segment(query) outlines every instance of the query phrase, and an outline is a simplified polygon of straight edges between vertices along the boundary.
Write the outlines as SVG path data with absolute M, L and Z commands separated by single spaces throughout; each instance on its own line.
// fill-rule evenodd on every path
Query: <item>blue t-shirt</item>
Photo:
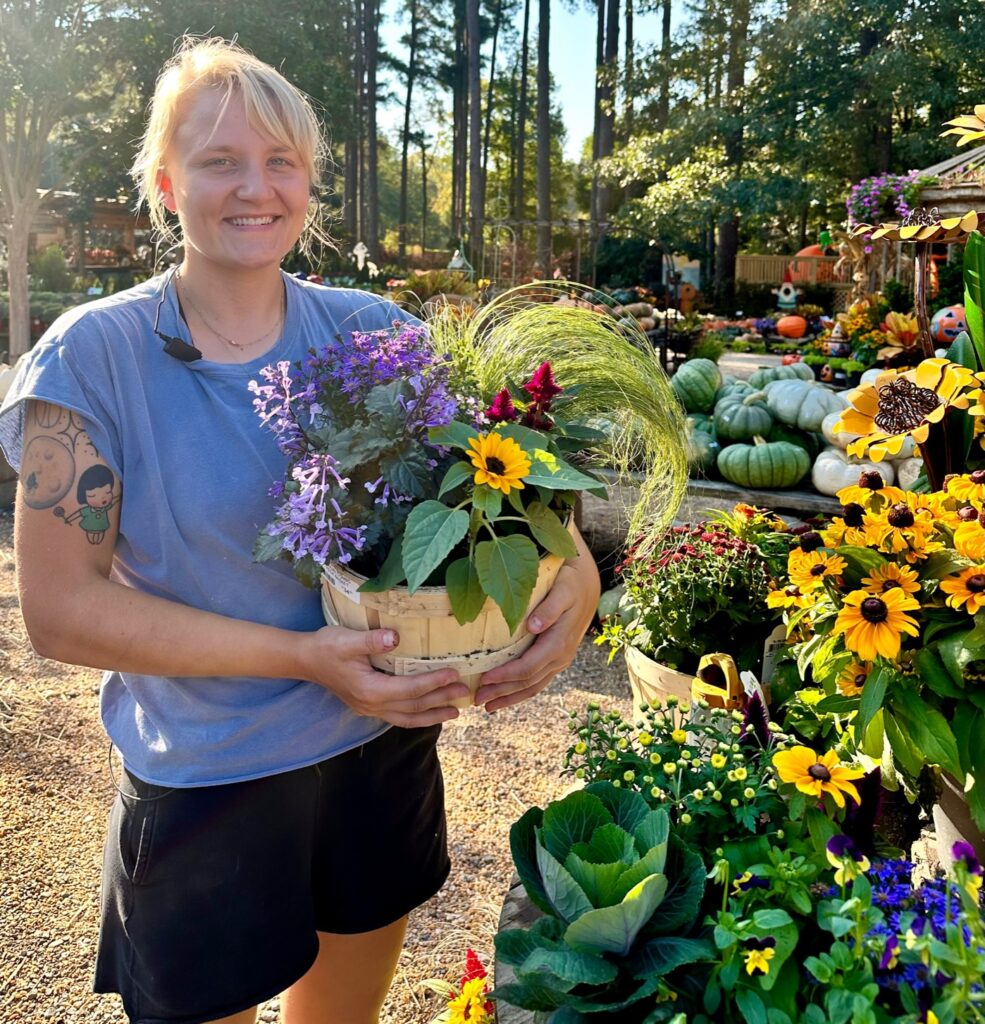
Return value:
M 153 329 L 157 313 L 161 333 L 191 342 L 169 272 L 122 293 L 75 309 L 58 318 L 21 366 L 0 410 L 0 442 L 12 467 L 20 469 L 25 399 L 45 400 L 80 414 L 97 451 L 123 482 L 119 540 L 113 556 L 112 579 L 141 591 L 226 616 L 296 631 L 312 631 L 323 625 L 319 594 L 298 583 L 286 561 L 255 563 L 251 554 L 258 531 L 271 519 L 276 501 L 266 493 L 274 480 L 284 477 L 285 461 L 271 432 L 261 427 L 248 385 L 269 362 L 300 360 L 309 348 L 330 344 L 354 330 L 377 330 L 411 317 L 397 307 L 365 292 L 313 286 L 284 274 L 287 301 L 284 334 L 271 351 L 245 364 L 223 364 L 204 359 L 186 364 L 167 354 Z M 182 787 L 239 781 L 307 766 L 373 739 L 388 728 L 382 720 L 358 715 L 322 686 L 297 679 L 158 677 L 111 671 L 105 674 L 101 692 L 101 719 L 129 769 L 147 782 Z

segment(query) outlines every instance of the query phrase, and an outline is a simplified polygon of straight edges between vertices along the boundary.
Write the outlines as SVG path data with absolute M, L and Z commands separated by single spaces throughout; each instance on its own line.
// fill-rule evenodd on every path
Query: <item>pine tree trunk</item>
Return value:
M 601 160 L 612 155 L 614 142 L 615 108 L 615 81 L 617 72 L 619 21 L 619 0 L 607 0 L 607 9 L 605 19 L 605 39 L 603 80 L 600 92 L 600 110 L 598 118 L 599 135 L 596 160 Z M 611 202 L 611 189 L 600 180 L 597 187 L 597 219 L 601 225 L 609 219 Z
M 481 190 L 481 208 L 485 211 L 488 161 L 490 141 L 498 38 L 501 27 L 503 0 L 497 0 L 494 21 L 492 44 L 487 90 L 485 124 L 482 149 Z M 498 213 L 496 219 L 501 219 L 502 214 Z
M 661 67 L 660 90 L 657 108 L 657 122 L 658 130 L 663 131 L 668 127 L 669 117 L 669 102 L 671 71 L 671 30 L 672 0 L 663 0 L 662 17 Z
M 29 291 L 28 286 L 28 250 L 31 225 L 38 209 L 38 202 L 26 201 L 15 205 L 6 238 L 8 265 L 7 269 L 9 293 L 9 350 L 8 359 L 11 364 L 31 347 Z
M 411 120 L 413 89 L 417 72 L 416 61 L 418 26 L 418 0 L 411 0 L 411 17 L 409 51 L 407 69 L 407 81 L 404 108 L 404 121 L 402 134 L 398 242 L 398 258 L 402 265 L 406 258 L 409 209 L 408 211 L 410 126 Z
M 363 239 L 365 231 L 365 179 L 364 146 L 365 131 L 364 124 L 365 95 L 364 34 L 364 7 L 368 0 L 354 0 L 354 66 L 355 96 L 353 116 L 353 152 L 354 158 L 353 221 L 354 225 L 353 236 L 350 244 L 354 245 Z
M 515 188 L 513 200 L 513 218 L 516 224 L 518 241 L 523 245 L 524 231 L 523 222 L 525 218 L 524 200 L 525 190 L 524 180 L 525 170 L 526 128 L 528 105 L 529 33 L 531 0 L 524 0 L 524 19 L 521 52 L 519 107 L 517 124 Z
M 539 0 L 537 91 L 537 257 L 544 278 L 549 278 L 551 273 L 551 212 L 550 189 L 551 185 L 550 164 L 550 0 Z
M 469 258 L 473 266 L 478 268 L 481 262 L 483 219 L 482 196 L 482 141 L 479 0 L 466 0 L 466 25 L 468 72 L 469 131 Z
M 596 38 L 595 95 L 593 119 L 592 150 L 592 181 L 590 199 L 590 239 L 594 255 L 599 235 L 600 208 L 599 203 L 599 189 L 600 185 L 598 171 L 599 144 L 601 132 L 600 126 L 602 113 L 605 49 L 605 26 L 606 0 L 596 0 L 597 27 Z
M 378 27 L 380 15 L 380 0 L 364 0 L 367 15 L 365 36 L 366 42 L 366 132 L 367 153 L 366 174 L 367 178 L 366 197 L 366 243 L 373 261 L 382 262 L 380 244 L 377 103 Z

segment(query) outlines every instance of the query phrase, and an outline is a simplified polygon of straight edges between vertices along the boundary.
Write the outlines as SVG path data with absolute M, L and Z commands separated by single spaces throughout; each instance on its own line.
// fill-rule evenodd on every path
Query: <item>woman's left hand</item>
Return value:
M 597 567 L 583 539 L 576 531 L 575 538 L 579 551 L 578 558 L 568 561 L 561 569 L 550 592 L 528 617 L 527 628 L 538 637 L 531 647 L 519 657 L 483 674 L 481 685 L 473 701 L 490 712 L 520 703 L 542 691 L 558 673 L 570 666 L 576 655 L 581 641 L 595 613 L 600 595 L 600 582 Z

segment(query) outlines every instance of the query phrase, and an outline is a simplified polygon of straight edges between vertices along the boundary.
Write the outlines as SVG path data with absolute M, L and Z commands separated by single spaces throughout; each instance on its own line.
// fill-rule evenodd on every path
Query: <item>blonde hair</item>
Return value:
M 249 124 L 299 153 L 312 186 L 308 217 L 301 241 L 306 248 L 312 237 L 333 245 L 321 222 L 321 206 L 314 193 L 319 186 L 328 151 L 321 128 L 310 100 L 275 69 L 240 47 L 233 39 L 184 37 L 180 40 L 174 55 L 164 66 L 156 84 L 141 145 L 131 170 L 139 190 L 139 200 L 147 203 L 153 227 L 168 241 L 179 242 L 179 235 L 173 223 L 169 222 L 159 185 L 169 147 L 179 124 L 181 103 L 199 87 L 223 88 L 225 105 L 235 91 L 242 97 Z

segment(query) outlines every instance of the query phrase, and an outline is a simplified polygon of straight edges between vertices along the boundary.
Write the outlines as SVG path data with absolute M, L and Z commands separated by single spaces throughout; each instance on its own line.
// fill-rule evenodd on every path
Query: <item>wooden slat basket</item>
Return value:
M 380 593 L 361 593 L 357 590 L 366 578 L 334 562 L 325 568 L 322 586 L 322 605 L 327 623 L 359 630 L 392 628 L 399 634 L 400 642 L 395 651 L 371 656 L 371 662 L 378 669 L 395 675 L 413 675 L 448 667 L 456 669 L 474 697 L 483 673 L 521 655 L 536 639 L 526 628 L 526 615 L 515 632 L 511 633 L 498 606 L 489 598 L 473 622 L 461 626 L 454 618 L 445 587 L 421 587 L 412 596 L 404 586 Z M 528 610 L 532 610 L 549 592 L 564 561 L 560 556 L 548 555 L 541 559 L 539 572 Z M 471 706 L 470 698 L 458 702 L 461 707 Z

